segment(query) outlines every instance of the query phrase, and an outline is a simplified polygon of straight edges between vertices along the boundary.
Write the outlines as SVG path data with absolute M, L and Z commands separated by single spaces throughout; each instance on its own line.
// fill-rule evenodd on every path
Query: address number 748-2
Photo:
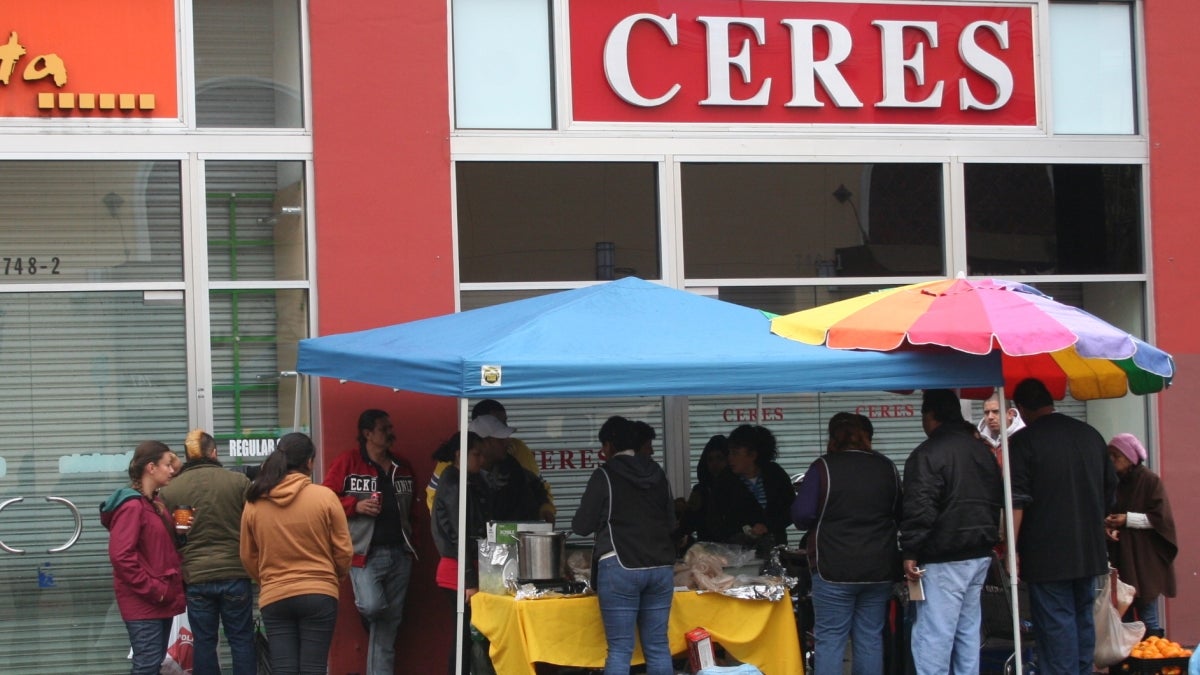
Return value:
M 59 275 L 60 258 L 56 256 L 49 259 L 48 264 L 44 259 L 40 263 L 37 257 L 3 257 L 4 276 L 17 275 L 35 275 L 40 272 L 52 275 Z

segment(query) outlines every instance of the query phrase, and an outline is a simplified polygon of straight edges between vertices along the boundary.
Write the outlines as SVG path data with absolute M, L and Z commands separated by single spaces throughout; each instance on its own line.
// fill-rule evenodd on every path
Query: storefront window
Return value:
M 688 163 L 681 166 L 685 276 L 694 279 L 860 276 L 865 277 L 942 274 L 944 266 L 943 236 L 942 167 L 936 164 L 888 164 Z
M 452 4 L 455 122 L 459 129 L 548 129 L 553 126 L 550 10 L 547 0 L 454 0 Z
M 0 284 L 43 284 L 149 280 L 182 281 L 182 223 L 180 173 L 178 162 L 116 161 L 0 161 Z
M 1049 61 L 1052 96 L 1051 105 L 1054 134 L 1137 134 L 1132 18 L 1133 3 L 1051 2 L 1049 6 L 1050 40 Z
M 297 341 L 307 337 L 308 313 L 307 292 L 303 290 L 232 290 L 213 290 L 210 294 L 210 327 L 212 359 L 214 436 L 221 440 L 233 438 L 274 439 L 294 429 L 307 430 L 308 418 L 306 392 L 298 389 L 295 372 Z M 297 396 L 302 397 L 299 403 L 300 417 L 296 419 Z M 254 464 L 263 461 L 260 457 L 249 461 Z
M 196 105 L 198 127 L 287 128 L 303 127 L 305 122 L 303 112 L 300 0 L 238 0 L 232 3 L 198 0 L 192 3 L 194 28 Z
M 112 673 L 128 671 L 129 640 L 115 604 L 107 550 L 108 532 L 98 524 L 96 507 L 116 489 L 129 484 L 127 468 L 133 450 L 142 440 L 158 439 L 180 452 L 188 427 L 188 386 L 184 302 L 159 303 L 140 292 L 126 292 L 0 293 L 0 500 L 21 499 L 0 511 L 0 540 L 25 554 L 0 551 L 0 647 L 5 673 Z M 80 537 L 66 549 L 75 529 L 72 506 L 81 513 Z
M 210 278 L 214 280 L 243 281 L 252 280 L 303 280 L 307 278 L 303 167 L 302 162 L 245 161 L 241 162 L 211 161 L 206 164 L 207 231 Z
M 615 279 L 629 275 L 653 280 L 660 277 L 659 217 L 657 165 L 650 163 L 618 162 L 457 162 L 456 167 L 460 270 L 461 282 L 575 281 Z
M 967 164 L 964 168 L 968 265 L 971 275 L 1080 274 L 1129 274 L 1143 272 L 1141 169 L 1135 165 L 1101 165 Z

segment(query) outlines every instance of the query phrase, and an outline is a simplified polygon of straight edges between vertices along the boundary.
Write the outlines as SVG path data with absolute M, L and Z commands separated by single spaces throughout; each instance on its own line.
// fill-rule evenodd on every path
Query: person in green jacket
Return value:
M 257 672 L 253 620 L 253 596 L 250 578 L 239 557 L 240 524 L 249 480 L 245 475 L 223 468 L 217 457 L 217 446 L 213 436 L 202 430 L 193 430 L 185 442 L 187 460 L 178 475 L 160 493 L 170 512 L 182 505 L 193 507 L 195 514 L 192 525 L 181 551 L 186 592 L 188 620 L 194 637 L 194 675 L 217 675 L 221 673 L 217 653 L 219 623 L 223 623 L 231 654 L 234 675 L 253 675 Z

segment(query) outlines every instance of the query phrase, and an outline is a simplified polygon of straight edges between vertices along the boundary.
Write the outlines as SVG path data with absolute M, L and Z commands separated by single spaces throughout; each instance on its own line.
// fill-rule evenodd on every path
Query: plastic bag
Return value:
M 169 635 L 167 653 L 160 669 L 160 675 L 191 675 L 193 668 L 193 636 L 186 612 L 173 617 Z
M 1096 636 L 1096 641 L 1094 653 L 1094 662 L 1096 666 L 1103 667 L 1114 665 L 1129 657 L 1133 648 L 1142 638 L 1145 632 L 1145 625 L 1140 621 L 1125 623 L 1121 622 L 1121 613 L 1114 607 L 1111 593 L 1106 589 L 1096 595 L 1093 608 Z
M 1136 594 L 1136 588 L 1132 585 L 1120 580 L 1116 569 L 1110 569 L 1110 585 L 1114 603 L 1119 615 L 1123 616 L 1133 602 Z
M 722 591 L 732 587 L 737 579 L 727 571 L 755 562 L 754 550 L 746 550 L 739 547 L 707 542 L 699 542 L 689 548 L 683 559 L 690 570 L 696 589 Z M 676 568 L 677 577 L 680 570 Z

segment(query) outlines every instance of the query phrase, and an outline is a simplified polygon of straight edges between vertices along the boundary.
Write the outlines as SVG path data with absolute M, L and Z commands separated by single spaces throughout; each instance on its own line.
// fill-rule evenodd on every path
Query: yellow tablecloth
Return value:
M 532 663 L 539 662 L 585 668 L 603 668 L 606 646 L 597 597 L 591 596 L 516 601 L 512 596 L 480 593 L 472 597 L 472 624 L 491 641 L 490 654 L 497 674 L 535 673 Z M 757 666 L 766 675 L 801 675 L 803 669 L 795 621 L 789 596 L 775 602 L 732 598 L 716 593 L 675 592 L 669 622 L 669 637 L 672 654 L 681 655 L 687 651 L 685 632 L 703 626 L 735 659 Z M 635 652 L 635 663 L 643 663 L 640 644 Z

